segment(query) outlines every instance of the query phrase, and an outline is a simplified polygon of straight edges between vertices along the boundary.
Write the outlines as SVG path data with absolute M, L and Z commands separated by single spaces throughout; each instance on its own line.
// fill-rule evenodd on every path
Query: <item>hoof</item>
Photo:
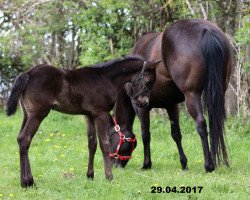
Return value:
M 187 163 L 187 159 L 188 158 L 184 157 L 180 159 L 181 167 L 182 165 L 182 170 L 188 170 Z
M 33 178 L 28 178 L 26 179 L 22 179 L 21 182 L 21 186 L 24 188 L 35 187 L 36 186 L 34 182 Z
M 144 170 L 152 169 L 151 168 L 152 164 L 150 163 L 146 164 L 144 163 L 141 169 Z
M 205 165 L 206 172 L 210 172 L 210 173 L 214 171 L 215 170 L 215 166 L 212 164 L 208 165 Z
M 108 175 L 110 176 L 106 176 L 106 179 L 110 181 L 114 180 L 113 179 L 113 175 Z
M 94 172 L 90 173 L 87 173 L 86 175 L 89 180 L 93 180 L 94 178 Z
M 189 169 L 187 166 L 183 167 L 182 165 L 182 170 L 184 171 L 188 171 Z

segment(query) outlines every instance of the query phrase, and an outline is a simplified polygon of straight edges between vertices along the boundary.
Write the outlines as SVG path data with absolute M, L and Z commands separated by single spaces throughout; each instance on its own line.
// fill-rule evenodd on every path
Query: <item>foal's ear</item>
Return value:
M 127 82 L 124 87 L 126 91 L 128 96 L 131 96 L 132 94 L 132 83 L 131 82 Z
M 158 61 L 152 61 L 150 64 L 149 69 L 154 69 L 163 61 L 159 60 L 156 60 Z

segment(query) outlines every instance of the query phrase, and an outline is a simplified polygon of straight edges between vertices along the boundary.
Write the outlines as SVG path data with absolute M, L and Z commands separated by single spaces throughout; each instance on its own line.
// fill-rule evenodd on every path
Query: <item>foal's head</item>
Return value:
M 140 72 L 133 75 L 131 82 L 128 82 L 125 86 L 127 93 L 138 107 L 147 107 L 149 104 L 149 97 L 151 89 L 156 78 L 156 66 L 162 61 L 155 61 L 157 62 L 151 61 L 145 61 L 143 65 L 142 69 Z
M 114 166 L 119 167 L 125 167 L 127 163 L 131 158 L 132 153 L 136 147 L 137 145 L 135 134 L 123 128 L 120 129 L 120 126 L 114 123 L 114 122 L 111 118 L 109 132 L 110 149 L 110 153 L 109 155 L 112 159 Z

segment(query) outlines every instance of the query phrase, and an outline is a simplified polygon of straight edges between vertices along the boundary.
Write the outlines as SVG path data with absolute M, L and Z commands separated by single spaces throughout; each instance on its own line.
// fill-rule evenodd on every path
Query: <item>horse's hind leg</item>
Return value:
M 112 170 L 112 165 L 110 157 L 109 158 L 110 147 L 108 133 L 109 125 L 109 121 L 110 117 L 108 113 L 103 112 L 101 113 L 100 113 L 96 116 L 95 116 L 94 120 L 96 127 L 97 132 L 99 140 L 100 147 L 102 151 L 104 161 L 105 175 L 106 179 L 111 180 L 113 179 Z
M 20 164 L 21 182 L 21 186 L 24 187 L 28 187 L 33 185 L 34 183 L 33 177 L 31 171 L 30 164 L 28 156 L 28 150 L 30 146 L 30 144 L 39 126 L 43 119 L 47 116 L 48 112 L 40 112 L 38 113 L 28 113 L 27 121 L 18 136 L 17 139 L 19 145 L 20 159 Z
M 20 101 L 23 112 L 23 119 L 20 131 L 19 133 L 22 131 L 27 121 L 28 117 L 28 115 L 22 100 Z
M 93 167 L 94 163 L 94 157 L 97 147 L 96 133 L 94 121 L 92 117 L 93 116 L 86 116 L 87 126 L 88 145 L 89 151 L 89 157 L 88 166 L 87 177 L 93 179 L 94 177 L 94 171 Z
M 202 143 L 203 150 L 205 159 L 205 163 L 204 166 L 207 172 L 211 172 L 214 171 L 215 167 L 215 166 L 212 160 L 211 154 L 209 150 L 209 148 L 207 136 L 208 136 L 206 123 L 205 119 L 203 115 L 201 100 L 200 95 L 192 92 L 190 92 L 185 94 L 185 101 L 188 111 L 192 117 L 195 121 L 196 122 L 197 130 L 200 136 Z
M 150 151 L 150 118 L 149 109 L 143 109 L 139 108 L 137 114 L 139 118 L 141 126 L 141 130 L 143 143 L 144 149 L 144 160 L 143 164 L 142 169 L 150 169 L 152 165 Z
M 182 143 L 181 144 L 182 136 L 180 131 L 179 120 L 179 109 L 177 104 L 169 106 L 166 108 L 169 116 L 171 127 L 171 133 L 172 137 L 176 144 L 178 149 L 180 158 L 180 162 L 182 166 L 182 169 L 188 169 L 187 166 L 187 158 L 183 150 Z

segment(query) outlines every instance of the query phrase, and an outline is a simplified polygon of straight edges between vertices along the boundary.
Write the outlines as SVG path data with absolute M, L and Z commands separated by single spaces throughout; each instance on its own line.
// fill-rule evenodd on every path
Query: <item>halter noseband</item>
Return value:
M 142 87 L 142 89 L 137 92 L 138 93 L 132 94 L 131 98 L 134 99 L 143 93 L 147 91 L 148 91 L 148 89 L 144 82 L 143 81 L 144 77 L 144 73 L 147 62 L 145 61 L 144 60 L 143 66 L 138 78 L 134 81 L 132 82 L 132 86 L 136 86 L 134 85 L 138 84 L 139 81 L 141 81 Z
M 119 134 L 120 138 L 119 143 L 118 141 L 118 145 L 114 153 L 109 153 L 109 157 L 112 158 L 118 159 L 121 160 L 128 160 L 132 158 L 132 156 L 130 155 L 131 156 L 125 156 L 119 155 L 119 151 L 122 144 L 123 143 L 127 142 L 125 141 L 132 143 L 132 145 L 131 154 L 134 150 L 134 144 L 136 141 L 136 137 L 132 138 L 126 138 L 124 134 L 121 132 L 120 128 L 121 127 L 117 124 L 116 119 L 114 116 L 113 121 L 115 125 L 114 128 L 117 133 Z

